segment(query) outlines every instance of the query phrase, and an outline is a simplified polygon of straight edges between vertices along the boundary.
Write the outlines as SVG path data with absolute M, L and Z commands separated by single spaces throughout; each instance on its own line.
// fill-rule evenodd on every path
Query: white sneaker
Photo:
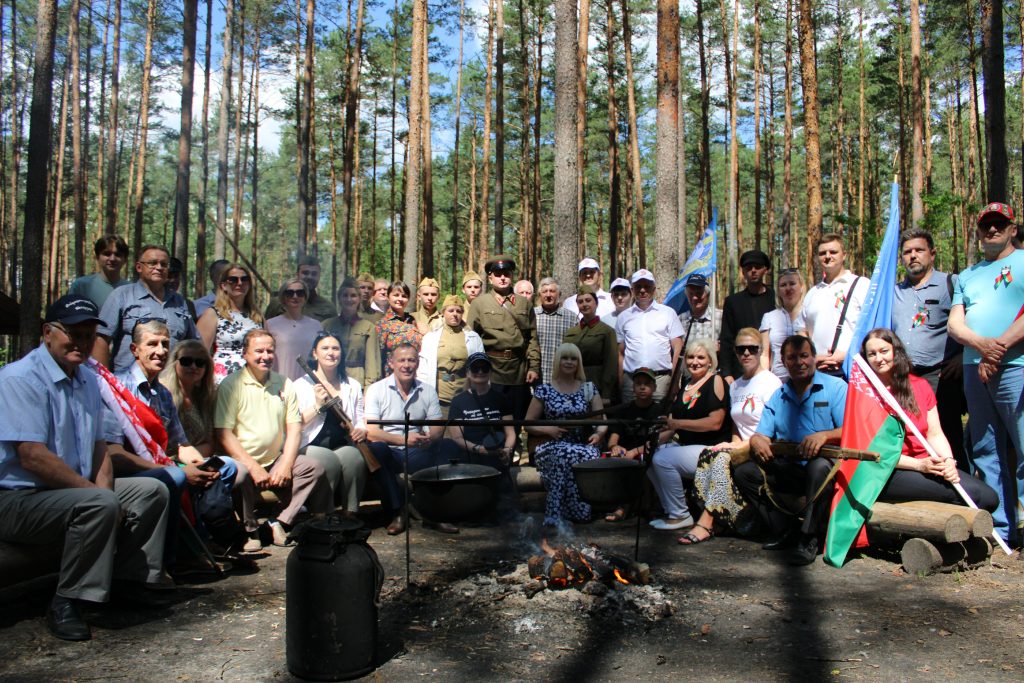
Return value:
M 258 537 L 249 537 L 246 541 L 241 550 L 242 553 L 256 553 L 261 551 L 263 547 Z
M 676 530 L 695 525 L 692 516 L 688 516 L 682 519 L 673 521 L 659 518 L 651 521 L 650 524 L 654 529 L 661 530 Z

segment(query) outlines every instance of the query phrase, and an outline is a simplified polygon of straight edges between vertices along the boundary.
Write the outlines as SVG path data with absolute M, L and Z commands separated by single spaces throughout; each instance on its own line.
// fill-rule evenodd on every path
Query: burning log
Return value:
M 646 584 L 650 582 L 650 573 L 649 566 L 643 563 L 637 563 L 622 557 L 604 551 L 595 545 L 573 545 L 553 547 L 545 539 L 540 546 L 544 554 L 531 557 L 527 563 L 530 576 L 536 581 L 540 581 L 552 588 L 580 587 L 594 581 L 610 585 L 617 583 L 626 585 L 631 584 Z

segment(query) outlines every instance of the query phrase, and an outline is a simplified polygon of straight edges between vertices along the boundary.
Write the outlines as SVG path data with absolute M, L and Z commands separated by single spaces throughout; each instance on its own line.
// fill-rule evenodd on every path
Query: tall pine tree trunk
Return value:
M 489 240 L 490 160 L 490 141 L 492 126 L 492 119 L 491 110 L 493 94 L 493 83 L 494 49 L 497 7 L 502 0 L 489 0 L 488 29 L 485 84 L 483 112 L 482 162 L 480 183 L 481 187 L 479 208 L 480 216 L 477 243 L 475 250 L 479 258 L 483 258 L 490 250 Z
M 785 248 L 792 256 L 791 267 L 799 267 L 799 254 L 797 232 L 794 227 L 792 179 L 792 151 L 793 119 L 792 115 L 793 81 L 792 9 L 794 0 L 784 0 L 786 4 L 785 38 L 784 49 L 784 104 L 783 159 L 783 204 L 782 225 L 784 233 Z
M 357 111 L 360 67 L 362 52 L 362 37 L 364 10 L 364 0 L 358 0 L 355 25 L 348 57 L 348 74 L 345 98 L 345 137 L 343 147 L 342 187 L 344 202 L 344 227 L 342 235 L 342 245 L 340 251 L 340 261 L 344 264 L 348 264 L 348 255 L 352 252 L 351 243 L 353 216 L 353 173 L 357 151 L 356 146 Z
M 422 81 L 421 92 L 421 134 L 423 190 L 423 221 L 422 266 L 419 273 L 424 277 L 433 277 L 435 273 L 434 266 L 434 239 L 435 233 L 434 218 L 432 160 L 430 111 L 429 58 L 427 48 L 428 38 L 425 34 L 422 44 L 421 71 L 420 76 Z M 499 198 L 496 194 L 496 205 Z M 496 224 L 498 215 L 496 212 Z
M 553 275 L 563 286 L 565 297 L 575 292 L 578 239 L 580 227 L 576 193 L 578 173 L 577 138 L 577 83 L 579 69 L 576 2 L 572 0 L 555 0 L 555 104 L 554 203 L 552 209 L 552 232 L 555 237 L 553 247 Z
M 1003 0 L 982 0 L 982 55 L 984 82 L 986 159 L 987 163 L 987 201 L 1008 201 L 1008 167 L 1006 146 L 1004 54 L 1003 21 Z
M 580 224 L 578 254 L 583 255 L 587 254 L 586 239 L 586 207 L 584 197 L 585 187 L 586 151 L 585 137 L 586 133 L 587 62 L 588 58 L 590 11 L 590 0 L 579 0 L 579 12 L 577 46 L 578 69 L 576 103 L 576 131 L 577 175 L 576 182 L 577 219 Z
M 71 104 L 72 126 L 72 171 L 74 227 L 75 275 L 80 276 L 85 274 L 86 267 L 85 245 L 87 240 L 86 223 L 86 189 L 82 149 L 83 134 L 81 104 L 80 49 L 80 0 L 72 0 L 69 15 L 69 50 L 71 62 Z
M 105 228 L 107 233 L 112 234 L 117 231 L 117 207 L 119 156 L 117 148 L 119 117 L 119 97 L 120 35 L 122 12 L 122 0 L 114 0 L 114 27 L 112 45 L 110 104 L 107 136 L 107 158 Z
M 629 153 L 630 185 L 633 193 L 632 206 L 632 214 L 638 263 L 646 263 L 646 239 L 644 227 L 644 209 L 639 140 L 633 61 L 631 26 L 629 16 L 629 0 L 620 0 L 622 15 L 622 23 L 623 47 L 626 70 L 627 115 L 629 131 Z M 627 266 L 625 271 L 630 271 L 632 266 Z
M 428 67 L 425 63 L 425 44 L 427 37 L 427 0 L 413 0 L 409 110 L 409 128 L 406 147 L 404 231 L 405 239 L 401 278 L 408 282 L 414 282 L 416 277 L 420 233 L 419 229 L 422 195 L 422 117 L 424 70 Z
M 505 89 L 504 64 L 505 60 L 504 47 L 504 0 L 495 0 L 496 10 L 495 45 L 495 170 L 494 248 L 496 252 L 504 252 L 504 168 L 505 146 L 505 114 L 504 97 Z M 429 168 L 429 161 L 425 158 L 425 170 Z M 427 267 L 432 271 L 432 266 Z
M 222 259 L 225 255 L 225 238 L 227 226 L 228 164 L 228 143 L 230 123 L 229 110 L 231 100 L 233 52 L 232 36 L 233 24 L 234 0 L 226 0 L 225 11 L 225 24 L 223 42 L 223 51 L 219 110 L 218 147 L 217 199 L 216 210 L 215 259 Z M 304 253 L 304 243 L 299 249 Z M 304 234 L 300 230 L 300 241 Z M 300 193 L 299 202 L 303 199 Z
M 457 281 L 460 224 L 459 218 L 460 180 L 460 152 L 462 89 L 465 14 L 464 0 L 460 0 L 459 9 L 459 40 L 455 102 L 455 133 L 453 155 L 453 194 L 450 225 L 451 253 L 451 292 L 458 292 Z
M 818 113 L 818 97 L 817 74 L 815 58 L 815 32 L 813 20 L 813 0 L 799 0 L 799 36 L 805 124 L 805 152 L 807 199 L 807 234 L 809 250 L 816 244 L 822 233 L 823 216 Z
M 196 258 L 195 297 L 200 297 L 205 294 L 207 278 L 206 272 L 207 228 L 207 208 L 209 161 L 209 107 L 212 35 L 212 5 L 214 0 L 206 0 L 206 26 L 204 56 L 204 82 L 202 111 L 201 168 L 200 189 L 197 210 Z
M 678 120 L 679 76 L 679 5 L 671 0 L 657 0 L 657 86 L 656 141 L 656 232 L 655 275 L 666 286 L 675 279 L 679 258 L 677 251 L 678 200 L 678 166 L 677 162 L 679 134 Z
M 912 159 L 912 176 L 911 193 L 912 204 L 911 227 L 916 230 L 924 220 L 924 212 L 923 194 L 924 188 L 924 164 L 923 145 L 924 127 L 921 58 L 920 0 L 910 0 L 911 72 Z
M 147 7 L 145 48 L 143 65 L 138 160 L 137 159 L 135 190 L 134 195 L 134 222 L 133 229 L 134 253 L 138 253 L 142 244 L 143 209 L 149 110 L 149 101 L 151 86 L 151 74 L 153 42 L 156 18 L 156 0 L 149 0 Z M 194 61 L 194 43 L 192 57 Z M 183 273 L 183 282 L 187 281 Z M 188 259 L 181 259 L 183 264 Z

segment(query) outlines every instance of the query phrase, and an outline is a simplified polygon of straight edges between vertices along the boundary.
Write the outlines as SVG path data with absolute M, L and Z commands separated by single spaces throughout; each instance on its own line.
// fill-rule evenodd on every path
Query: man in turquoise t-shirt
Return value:
M 1011 546 L 1021 546 L 1021 531 L 1018 527 L 1018 504 L 1024 504 L 1024 464 L 1022 444 L 1024 421 L 1021 398 L 1024 393 L 1024 308 L 1024 251 L 1015 249 L 1013 240 L 1018 231 L 1011 206 L 993 201 L 978 216 L 977 235 L 985 259 L 960 274 L 954 292 L 948 324 L 949 335 L 964 345 L 964 388 L 969 408 L 968 427 L 972 446 L 971 461 L 976 471 L 1000 495 L 1000 506 L 993 515 L 996 530 Z M 1016 472 L 1010 469 L 1007 452 L 1011 444 L 1018 454 Z
M 124 239 L 116 235 L 104 235 L 97 240 L 94 245 L 94 254 L 97 265 L 97 272 L 77 279 L 73 282 L 69 290 L 69 294 L 76 294 L 89 299 L 101 310 L 107 298 L 115 288 L 126 284 L 130 284 L 130 280 L 121 278 L 121 271 L 128 258 L 129 252 L 128 246 Z

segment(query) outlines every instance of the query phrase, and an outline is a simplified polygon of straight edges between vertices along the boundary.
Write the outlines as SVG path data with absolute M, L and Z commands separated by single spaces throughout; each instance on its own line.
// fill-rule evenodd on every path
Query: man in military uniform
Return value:
M 529 386 L 540 378 L 540 352 L 536 336 L 536 318 L 531 302 L 512 293 L 512 277 L 516 269 L 516 263 L 509 256 L 497 255 L 485 263 L 485 272 L 491 289 L 471 303 L 467 317 L 467 324 L 482 337 L 485 351 L 492 363 L 492 382 L 495 390 L 508 396 L 515 419 L 523 419 L 530 399 Z
M 307 287 L 309 295 L 303 309 L 303 315 L 310 317 L 322 322 L 337 316 L 337 310 L 334 304 L 328 299 L 320 295 L 317 290 L 321 274 L 321 268 L 316 257 L 311 255 L 307 255 L 300 258 L 297 265 L 296 275 Z M 283 313 L 284 309 L 279 299 L 276 297 L 271 299 L 264 313 L 265 319 L 269 319 Z
M 417 304 L 412 316 L 416 322 L 421 334 L 425 335 L 430 332 L 441 328 L 443 324 L 442 313 L 437 307 L 440 291 L 438 280 L 430 277 L 422 278 L 417 289 Z
M 321 323 L 324 329 L 336 335 L 342 344 L 346 374 L 357 381 L 364 390 L 381 377 L 380 356 L 375 324 L 360 314 L 360 296 L 357 283 L 351 278 L 344 278 L 338 290 L 339 314 Z
M 358 310 L 359 317 L 369 321 L 374 325 L 383 317 L 382 312 L 375 310 L 372 306 L 375 278 L 368 272 L 363 272 L 357 276 L 356 281 L 359 293 L 360 302 Z

